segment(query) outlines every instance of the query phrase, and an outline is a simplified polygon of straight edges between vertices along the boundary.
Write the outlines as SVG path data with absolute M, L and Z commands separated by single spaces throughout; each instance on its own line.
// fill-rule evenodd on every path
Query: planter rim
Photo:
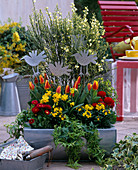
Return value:
M 46 129 L 41 128 L 43 129 L 39 128 L 34 128 L 28 127 L 24 127 L 25 130 L 31 130 L 29 129 L 34 130 L 42 130 L 42 131 L 46 130 L 53 131 L 54 129 L 55 128 L 51 129 L 45 128 Z M 113 126 L 109 128 L 97 128 L 97 130 L 105 130 L 103 131 L 108 130 L 110 130 L 108 129 L 112 130 L 116 129 L 115 126 Z

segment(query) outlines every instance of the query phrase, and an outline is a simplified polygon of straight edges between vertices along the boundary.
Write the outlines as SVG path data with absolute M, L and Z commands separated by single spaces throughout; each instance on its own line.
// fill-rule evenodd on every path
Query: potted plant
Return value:
M 71 125 L 76 119 L 76 126 L 78 122 L 78 128 L 85 129 L 80 138 L 84 137 L 87 141 L 93 139 L 93 135 L 95 134 L 95 140 L 97 144 L 94 149 L 99 146 L 99 142 L 103 149 L 106 149 L 106 152 L 110 153 L 116 141 L 116 130 L 112 128 L 113 125 L 116 121 L 116 115 L 113 109 L 115 102 L 111 97 L 111 90 L 109 86 L 108 82 L 104 82 L 102 79 L 94 80 L 93 84 L 89 83 L 84 85 L 83 79 L 79 76 L 75 82 L 72 88 L 66 85 L 66 87 L 59 85 L 59 86 L 48 80 L 46 74 L 45 77 L 39 74 L 39 78 L 35 77 L 33 82 L 29 82 L 30 91 L 30 95 L 31 99 L 29 103 L 30 109 L 22 112 L 17 119 L 13 125 L 7 125 L 8 131 L 12 135 L 21 132 L 24 130 L 24 137 L 27 142 L 35 148 L 39 148 L 45 145 L 50 144 L 55 141 L 56 144 L 61 143 L 57 141 L 59 141 L 61 133 L 58 131 L 62 131 Z M 62 153 L 54 158 L 64 159 L 65 153 L 64 151 L 62 156 Z M 61 152 L 61 150 L 58 148 L 54 154 Z M 95 131 L 98 128 L 100 135 Z M 103 138 L 100 142 L 99 137 Z M 54 141 L 52 136 L 52 135 L 54 135 Z M 96 152 L 100 151 L 98 148 Z M 62 152 L 64 150 L 62 147 Z M 105 86 L 106 83 L 108 86 Z M 63 132 L 66 134 L 66 131 Z M 66 124 L 68 125 L 66 128 Z M 100 90 L 103 89 L 104 91 Z M 26 128 L 23 127 L 26 126 Z
M 11 125 L 6 125 L 9 133 L 17 137 L 24 131 L 24 136 L 26 141 L 36 148 L 53 142 L 57 145 L 60 144 L 64 146 L 61 149 L 66 151 L 67 154 L 73 155 L 73 151 L 76 149 L 75 157 L 72 160 L 70 155 L 67 163 L 79 166 L 78 165 L 80 151 L 83 145 L 90 158 L 95 158 L 100 164 L 104 155 L 103 150 L 99 145 L 100 139 L 98 133 L 102 127 L 102 130 L 105 128 L 107 133 L 109 127 L 111 133 L 113 124 L 116 122 L 116 114 L 113 108 L 115 104 L 116 100 L 115 92 L 111 85 L 110 81 L 105 81 L 101 78 L 99 78 L 104 72 L 105 62 L 105 51 L 106 45 L 102 44 L 102 35 L 104 32 L 101 26 L 94 16 L 93 17 L 91 23 L 91 28 L 87 21 L 87 7 L 84 11 L 84 17 L 82 18 L 76 14 L 76 10 L 73 5 L 72 17 L 68 17 L 63 20 L 59 9 L 57 8 L 53 14 L 53 21 L 50 13 L 46 9 L 49 20 L 47 25 L 42 13 L 38 13 L 34 10 L 34 17 L 30 20 L 32 27 L 29 27 L 30 39 L 34 44 L 35 48 L 40 52 L 37 58 L 37 52 L 33 51 L 24 57 L 23 58 L 34 70 L 34 75 L 32 81 L 29 82 L 30 94 L 29 108 L 27 110 L 23 110 L 17 117 L 16 121 Z M 116 131 L 114 128 L 112 133 L 108 136 L 112 139 L 109 151 L 110 153 L 116 141 Z M 43 64 L 45 71 L 39 70 L 39 61 L 45 60 Z M 68 139 L 67 143 L 63 140 L 58 140 L 63 138 L 64 134 Z M 58 156 L 65 153 L 59 149 Z M 71 136 L 67 136 L 68 134 L 72 134 L 74 142 L 72 141 Z M 79 78 L 75 78 L 80 74 Z

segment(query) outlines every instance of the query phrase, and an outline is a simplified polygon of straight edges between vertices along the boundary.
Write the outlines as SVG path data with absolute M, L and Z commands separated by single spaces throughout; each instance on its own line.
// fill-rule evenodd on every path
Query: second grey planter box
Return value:
M 55 145 L 54 145 L 52 133 L 53 133 L 54 129 L 38 129 L 24 128 L 24 138 L 30 145 L 36 149 L 39 148 L 43 147 L 47 145 L 52 145 L 54 149 L 53 154 L 53 159 L 56 160 L 63 160 L 67 159 L 67 157 L 63 147 L 59 148 L 59 147 L 55 149 Z M 99 133 L 99 137 L 103 139 L 100 142 L 100 144 L 101 148 L 105 149 L 107 154 L 109 154 L 111 153 L 114 146 L 115 146 L 116 140 L 117 131 L 116 131 L 115 127 L 111 127 L 113 128 L 105 129 L 98 129 Z M 85 153 L 83 153 L 81 159 L 88 159 Z

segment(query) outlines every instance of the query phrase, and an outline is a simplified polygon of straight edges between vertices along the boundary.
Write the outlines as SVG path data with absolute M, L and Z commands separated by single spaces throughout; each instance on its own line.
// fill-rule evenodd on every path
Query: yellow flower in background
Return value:
M 61 114 L 58 116 L 62 119 L 60 120 L 64 120 L 66 117 L 62 114 Z
M 81 111 L 83 110 L 80 108 L 78 108 L 79 113 Z
M 71 102 L 70 105 L 72 107 L 76 104 L 73 102 Z
M 71 94 L 74 94 L 74 88 L 71 88 L 70 91 Z
M 52 94 L 51 95 L 52 92 L 47 90 L 46 93 L 47 96 L 51 96 Z
M 53 95 L 53 99 L 54 103 L 58 103 L 60 98 L 61 98 L 61 94 L 60 93 L 56 93 Z
M 20 43 L 20 45 L 19 43 L 15 49 L 15 51 L 25 51 L 25 45 L 24 45 Z
M 55 117 L 58 115 L 58 112 L 55 113 L 51 112 L 52 116 Z
M 42 97 L 42 101 L 45 103 L 49 102 L 49 97 L 46 92 Z
M 54 110 L 54 112 L 59 112 L 59 108 L 57 107 L 55 107 Z
M 98 116 L 97 118 L 98 122 L 100 119 Z
M 59 109 L 59 113 L 62 113 L 63 109 L 60 107 Z
M 65 94 L 61 96 L 61 100 L 66 101 L 68 99 L 68 95 Z
M 13 37 L 12 41 L 15 42 L 19 42 L 20 41 L 20 37 L 17 31 L 13 33 Z
M 111 114 L 110 110 L 108 110 L 108 114 Z

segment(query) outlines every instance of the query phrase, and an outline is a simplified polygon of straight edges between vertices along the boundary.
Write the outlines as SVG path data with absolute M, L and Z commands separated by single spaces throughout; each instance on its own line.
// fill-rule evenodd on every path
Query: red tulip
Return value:
M 70 89 L 69 85 L 66 85 L 65 90 L 65 94 L 70 93 Z
M 39 76 L 40 84 L 44 84 L 44 77 L 43 79 L 42 75 Z
M 61 93 L 61 86 L 58 86 L 56 90 L 56 93 Z
M 91 90 L 92 86 L 91 82 L 90 84 L 89 82 L 87 85 L 89 92 Z
M 97 90 L 99 85 L 98 86 L 98 82 L 94 80 L 93 87 L 92 85 L 93 90 Z
M 45 84 L 44 89 L 48 89 L 51 88 L 51 87 L 48 80 L 46 80 Z
M 32 82 L 29 81 L 29 86 L 30 90 L 34 90 L 34 86 Z
M 46 110 L 44 111 L 46 115 L 49 115 L 50 113 L 50 111 L 48 110 Z
M 81 77 L 79 76 L 77 79 L 78 85 L 80 85 L 81 81 Z
M 36 85 L 38 82 L 38 81 L 37 77 L 35 77 L 34 82 Z

